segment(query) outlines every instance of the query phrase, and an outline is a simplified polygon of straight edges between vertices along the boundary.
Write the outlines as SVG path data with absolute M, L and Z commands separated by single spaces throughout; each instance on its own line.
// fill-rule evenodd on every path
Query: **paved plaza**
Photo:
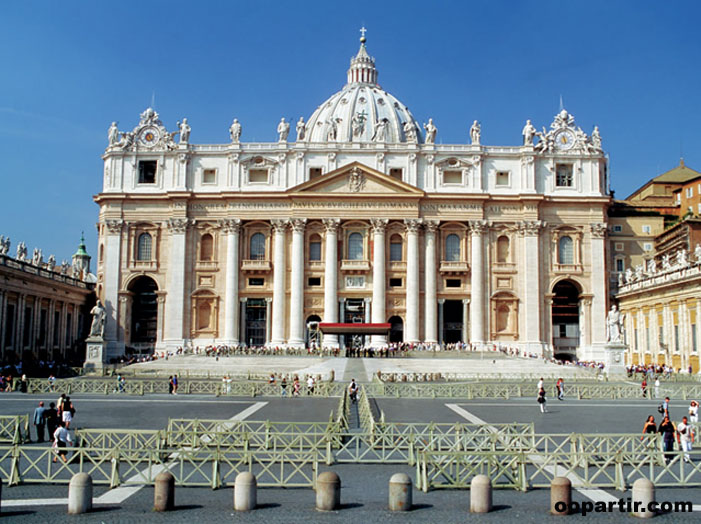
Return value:
M 320 471 L 334 470 L 342 480 L 341 511 L 322 513 L 315 511 L 315 495 L 311 489 L 259 488 L 257 510 L 244 514 L 235 514 L 232 509 L 233 489 L 176 487 L 176 512 L 165 515 L 153 513 L 153 487 L 94 487 L 95 512 L 85 515 L 68 518 L 66 511 L 67 485 L 24 485 L 2 488 L 2 520 L 21 522 L 144 522 L 227 522 L 234 520 L 245 522 L 466 522 L 482 518 L 496 522 L 543 522 L 557 519 L 548 515 L 549 490 L 536 489 L 523 493 L 508 489 L 494 490 L 494 513 L 481 517 L 469 514 L 469 490 L 436 490 L 425 493 L 415 489 L 413 511 L 395 515 L 387 510 L 388 481 L 392 474 L 403 471 L 415 480 L 415 468 L 404 465 L 339 464 L 328 466 L 320 465 Z M 656 413 L 657 400 L 602 401 L 598 400 L 550 400 L 549 413 L 541 414 L 534 399 L 486 400 L 437 399 L 421 400 L 400 399 L 375 399 L 377 408 L 383 412 L 388 422 L 470 422 L 475 423 L 534 422 L 536 433 L 640 433 L 645 416 Z M 169 418 L 182 418 L 325 422 L 337 405 L 336 398 L 221 398 L 187 395 L 116 396 L 72 395 L 77 411 L 74 428 L 162 429 L 167 426 Z M 13 393 L 0 396 L 0 415 L 29 414 L 39 400 L 50 401 L 55 399 Z M 701 510 L 699 489 L 657 489 L 657 501 L 691 500 Z M 572 492 L 575 501 L 620 499 L 631 494 L 612 490 L 590 489 Z M 701 520 L 701 512 L 690 515 L 659 515 L 660 521 Z M 622 514 L 591 514 L 598 521 L 620 521 Z M 680 419 L 685 409 L 680 402 L 672 404 L 671 413 L 675 420 Z M 362 360 L 330 359 L 340 366 L 359 366 Z

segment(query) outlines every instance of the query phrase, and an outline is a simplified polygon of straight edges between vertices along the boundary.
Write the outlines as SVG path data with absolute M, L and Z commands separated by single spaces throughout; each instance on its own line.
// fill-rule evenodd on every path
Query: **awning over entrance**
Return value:
M 321 332 L 325 334 L 359 334 L 363 335 L 372 334 L 388 334 L 392 325 L 388 323 L 319 323 L 318 327 Z

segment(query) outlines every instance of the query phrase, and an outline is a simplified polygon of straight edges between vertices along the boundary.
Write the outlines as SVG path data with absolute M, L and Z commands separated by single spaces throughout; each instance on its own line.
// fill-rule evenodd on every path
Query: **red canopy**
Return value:
M 318 326 L 320 331 L 325 334 L 388 334 L 392 325 L 388 323 L 319 323 Z

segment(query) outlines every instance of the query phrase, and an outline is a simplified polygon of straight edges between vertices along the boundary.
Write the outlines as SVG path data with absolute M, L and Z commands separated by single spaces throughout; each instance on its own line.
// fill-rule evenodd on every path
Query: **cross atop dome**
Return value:
M 360 30 L 361 35 L 360 42 L 360 48 L 356 56 L 351 59 L 351 65 L 348 71 L 348 84 L 356 83 L 360 83 L 373 85 L 377 85 L 377 78 L 378 74 L 375 66 L 374 59 L 368 55 L 365 45 L 366 39 L 365 34 L 368 30 L 363 26 Z

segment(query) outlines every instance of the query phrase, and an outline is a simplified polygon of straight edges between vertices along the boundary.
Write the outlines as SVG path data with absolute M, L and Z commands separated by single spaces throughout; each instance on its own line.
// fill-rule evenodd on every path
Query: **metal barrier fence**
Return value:
M 688 453 L 692 460 L 685 461 L 683 452 L 673 452 L 668 464 L 654 453 L 622 452 L 572 453 L 560 452 L 545 452 L 531 453 L 502 451 L 490 452 L 462 452 L 418 451 L 416 486 L 424 491 L 441 488 L 468 488 L 473 477 L 479 474 L 484 474 L 490 477 L 495 488 L 510 488 L 525 491 L 530 488 L 547 488 L 556 476 L 568 476 L 576 488 L 611 488 L 623 491 L 639 478 L 648 478 L 658 487 L 670 487 L 675 486 L 692 487 L 701 486 L 701 450 Z
M 8 415 L 0 416 L 0 443 L 18 444 L 30 441 L 29 424 L 29 416 L 25 414 L 26 415 Z

